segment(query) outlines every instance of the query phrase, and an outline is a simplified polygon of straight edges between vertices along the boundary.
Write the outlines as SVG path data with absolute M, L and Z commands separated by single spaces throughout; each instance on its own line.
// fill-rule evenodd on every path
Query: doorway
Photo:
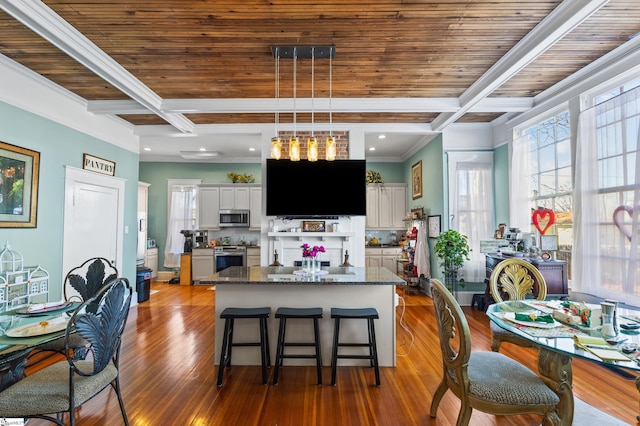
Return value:
M 93 257 L 103 257 L 111 261 L 121 274 L 123 267 L 123 240 L 124 196 L 125 180 L 118 178 L 99 174 L 67 166 L 65 170 L 64 234 L 63 241 L 63 274 L 60 282 L 64 282 L 64 278 L 70 269 Z

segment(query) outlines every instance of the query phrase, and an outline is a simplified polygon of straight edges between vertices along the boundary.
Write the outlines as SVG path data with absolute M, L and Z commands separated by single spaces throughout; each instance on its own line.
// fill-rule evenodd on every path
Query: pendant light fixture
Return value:
M 318 143 L 315 137 L 314 132 L 314 83 L 315 61 L 315 46 L 312 49 L 312 59 L 311 99 L 311 135 L 308 140 L 308 161 L 314 162 L 318 160 Z
M 275 98 L 276 103 L 274 123 L 275 131 L 275 135 L 271 141 L 271 158 L 278 160 L 281 158 L 282 149 L 282 145 L 281 140 L 279 136 L 278 126 L 279 122 L 279 68 L 280 56 L 277 46 L 275 49 Z
M 278 134 L 279 114 L 279 59 L 284 58 L 293 60 L 293 133 L 289 140 L 289 160 L 294 161 L 300 161 L 301 150 L 297 132 L 297 58 L 312 59 L 311 92 L 311 134 L 307 141 L 307 161 L 317 161 L 319 157 L 319 145 L 315 133 L 315 58 L 330 59 L 329 98 L 329 113 L 330 129 L 329 134 L 326 138 L 326 160 L 333 161 L 336 157 L 336 144 L 332 132 L 332 60 L 335 54 L 335 46 L 331 45 L 317 46 L 302 46 L 271 46 L 273 55 L 276 60 L 276 105 L 275 126 L 276 136 L 272 138 L 271 157 L 275 159 L 281 158 L 282 152 L 282 142 Z
M 332 51 L 329 57 L 329 134 L 326 138 L 326 161 L 333 161 L 336 159 L 336 155 L 337 151 L 335 139 L 332 133 L 332 60 L 334 52 Z M 330 48 L 333 49 L 333 46 Z
M 293 99 L 294 103 L 293 122 L 293 135 L 289 141 L 289 156 L 291 161 L 300 161 L 300 146 L 299 141 L 297 135 L 297 113 L 296 96 L 297 74 L 297 56 L 296 47 L 294 47 L 293 52 Z

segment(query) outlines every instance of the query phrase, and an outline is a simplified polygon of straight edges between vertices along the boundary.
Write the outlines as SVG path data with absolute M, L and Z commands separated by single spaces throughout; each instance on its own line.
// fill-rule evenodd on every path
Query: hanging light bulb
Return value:
M 330 69 L 329 72 L 330 76 L 329 81 L 329 119 L 330 123 L 329 136 L 326 137 L 326 161 L 333 161 L 336 159 L 337 151 L 335 140 L 332 134 L 332 60 L 333 52 L 330 52 L 329 57 L 329 65 Z
M 296 96 L 297 76 L 297 54 L 296 49 L 294 46 L 293 55 L 293 91 L 294 111 L 293 116 L 294 132 L 293 136 L 289 139 L 289 156 L 291 161 L 300 161 L 300 148 L 299 141 L 297 135 L 297 100 Z
M 316 138 L 311 136 L 308 140 L 308 160 L 313 162 L 318 160 L 318 143 Z
M 282 149 L 282 145 L 278 130 L 279 116 L 279 59 L 280 61 L 279 49 L 277 46 L 275 49 L 275 56 L 276 60 L 275 65 L 275 91 L 276 107 L 274 124 L 275 128 L 275 137 L 272 138 L 271 143 L 271 158 L 278 160 L 281 158 Z
M 273 137 L 271 140 L 271 158 L 278 160 L 281 158 L 282 145 L 279 137 Z
M 291 161 L 300 161 L 300 146 L 298 138 L 294 136 L 292 136 L 289 141 L 289 156 Z
M 327 136 L 326 139 L 326 160 L 329 161 L 334 161 L 336 157 L 336 147 L 335 138 L 332 136 Z

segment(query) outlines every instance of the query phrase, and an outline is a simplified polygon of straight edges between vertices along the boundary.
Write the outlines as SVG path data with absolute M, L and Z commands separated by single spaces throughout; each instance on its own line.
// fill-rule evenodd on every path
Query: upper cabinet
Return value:
M 249 230 L 261 230 L 262 214 L 262 186 L 255 186 L 250 188 L 250 225 Z
M 220 209 L 220 185 L 199 185 L 197 197 L 198 211 L 198 229 L 219 229 L 219 215 L 218 213 Z
M 235 184 L 235 185 L 224 187 L 220 187 L 220 210 L 237 209 L 250 209 L 250 187 L 242 184 Z
M 407 184 L 367 184 L 367 204 L 366 229 L 402 229 L 406 227 L 404 221 L 407 211 Z
M 197 228 L 202 229 L 219 229 L 219 210 L 241 209 L 250 211 L 250 229 L 260 230 L 261 226 L 262 187 L 258 184 L 235 184 L 231 185 L 219 184 L 202 184 L 198 186 L 197 202 L 198 222 Z

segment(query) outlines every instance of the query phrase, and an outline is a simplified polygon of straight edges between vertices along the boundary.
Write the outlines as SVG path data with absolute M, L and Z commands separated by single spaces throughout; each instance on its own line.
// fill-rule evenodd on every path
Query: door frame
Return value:
M 115 189 L 118 193 L 118 201 L 116 233 L 116 257 L 115 255 L 116 268 L 122 273 L 123 268 L 124 226 L 125 179 L 104 175 L 70 166 L 65 166 L 65 193 L 63 233 L 68 229 L 66 210 L 68 203 L 73 203 L 74 192 L 73 190 L 75 183 L 79 183 Z M 63 282 L 67 272 L 75 265 L 69 265 L 69 248 L 65 246 L 63 236 L 63 264 L 61 282 Z

